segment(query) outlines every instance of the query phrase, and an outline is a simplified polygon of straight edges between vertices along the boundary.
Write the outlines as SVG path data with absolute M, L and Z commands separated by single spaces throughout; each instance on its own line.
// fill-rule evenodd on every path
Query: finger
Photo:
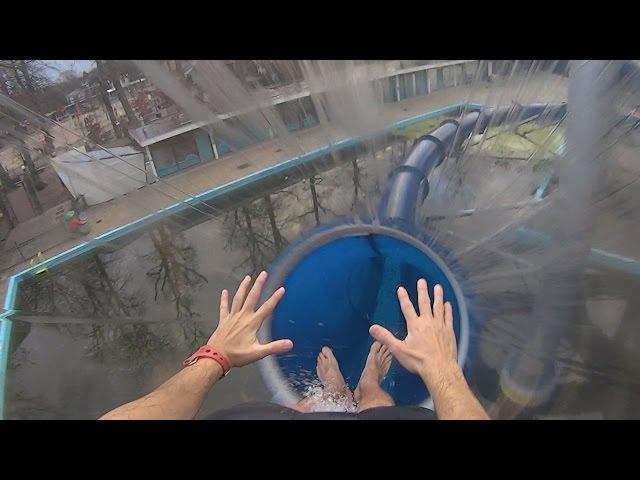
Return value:
M 393 358 L 392 354 L 388 353 L 382 358 L 382 362 L 384 365 L 388 365 L 392 360 Z
M 444 305 L 444 314 L 445 324 L 448 328 L 453 329 L 453 317 L 452 306 L 450 302 L 446 302 Z
M 264 302 L 262 306 L 258 309 L 256 313 L 256 317 L 261 324 L 265 319 L 272 314 L 275 309 L 277 305 L 283 297 L 285 293 L 285 287 L 280 287 L 271 297 Z
M 259 356 L 259 360 L 269 355 L 275 354 L 276 355 L 283 354 L 289 352 L 293 347 L 293 342 L 289 339 L 285 339 L 281 340 L 277 340 L 263 345 L 258 345 L 257 348 Z
M 406 290 L 404 287 L 398 287 L 397 294 L 401 309 L 407 323 L 407 327 L 413 327 L 417 318 L 417 315 Z
M 231 309 L 231 314 L 237 313 L 242 307 L 249 285 L 251 281 L 251 276 L 247 275 L 240 284 L 236 293 L 233 299 Z
M 433 313 L 434 319 L 438 320 L 444 324 L 444 310 L 443 289 L 441 285 L 437 284 L 434 288 L 434 298 Z
M 381 350 L 380 354 L 383 361 L 392 356 L 392 355 L 388 347 L 384 346 L 384 350 Z
M 219 316 L 220 321 L 221 321 L 226 318 L 229 314 L 228 297 L 228 291 L 224 288 L 221 293 L 220 304 L 220 318 Z
M 246 310 L 251 312 L 255 311 L 256 306 L 267 278 L 267 271 L 262 271 L 258 276 L 247 296 L 242 308 Z
M 372 325 L 369 330 L 370 333 L 373 338 L 384 345 L 386 345 L 392 353 L 396 350 L 401 346 L 402 342 L 398 339 L 390 332 L 385 328 L 379 325 Z
M 432 314 L 427 282 L 422 278 L 417 281 L 418 303 L 420 312 L 420 316 L 432 317 Z

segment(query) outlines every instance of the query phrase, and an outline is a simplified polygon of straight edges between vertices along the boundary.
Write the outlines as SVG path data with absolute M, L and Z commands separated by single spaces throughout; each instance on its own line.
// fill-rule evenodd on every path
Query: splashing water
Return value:
M 327 393 L 320 383 L 316 383 L 308 386 L 303 396 L 310 410 L 316 412 L 343 412 L 356 413 L 357 407 L 352 398 L 343 394 L 335 393 Z

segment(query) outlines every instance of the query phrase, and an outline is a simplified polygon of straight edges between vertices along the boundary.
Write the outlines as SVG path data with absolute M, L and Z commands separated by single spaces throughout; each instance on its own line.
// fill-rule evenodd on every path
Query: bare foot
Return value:
M 325 346 L 320 352 L 317 357 L 317 365 L 316 370 L 318 378 L 322 385 L 322 389 L 311 388 L 302 400 L 288 407 L 304 413 L 326 411 L 355 411 L 356 406 L 354 402 L 353 394 L 346 383 L 339 367 L 338 362 L 330 348 Z
M 323 386 L 326 393 L 329 394 L 346 394 L 350 395 L 351 393 L 340 370 L 338 363 L 331 349 L 325 345 L 317 356 L 317 375 Z
M 388 372 L 391 364 L 392 358 L 391 353 L 387 347 L 376 341 L 372 345 L 366 361 L 366 364 L 361 375 L 358 385 L 355 392 L 355 399 L 359 402 L 362 396 L 362 390 L 366 388 L 375 386 L 378 390 L 380 384 Z

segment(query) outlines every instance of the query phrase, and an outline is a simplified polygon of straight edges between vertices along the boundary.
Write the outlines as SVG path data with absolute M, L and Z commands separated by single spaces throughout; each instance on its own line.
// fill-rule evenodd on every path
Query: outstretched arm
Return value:
M 433 309 L 431 307 L 426 280 L 420 279 L 417 283 L 419 314 L 415 310 L 406 290 L 401 286 L 397 293 L 401 308 L 407 324 L 407 335 L 403 342 L 382 326 L 374 325 L 370 328 L 370 333 L 375 339 L 388 346 L 395 358 L 408 370 L 421 376 L 433 399 L 438 419 L 489 419 L 488 415 L 471 391 L 457 362 L 457 349 L 453 324 L 452 304 L 443 302 L 443 288 L 439 285 L 435 285 Z
M 278 340 L 262 346 L 257 340 L 257 332 L 263 322 L 273 311 L 284 294 L 284 288 L 279 289 L 256 310 L 257 304 L 267 277 L 267 272 L 261 272 L 250 291 L 251 277 L 247 275 L 240 285 L 234 297 L 229 311 L 227 290 L 222 291 L 220 305 L 220 320 L 218 326 L 207 343 L 226 357 L 232 367 L 240 367 L 254 362 L 272 354 L 282 354 L 290 351 L 293 346 L 292 340 Z M 104 415 L 101 419 L 193 419 L 213 385 L 222 378 L 223 372 L 222 368 L 215 360 L 208 358 L 201 358 L 194 364 L 186 367 L 148 395 L 119 407 Z

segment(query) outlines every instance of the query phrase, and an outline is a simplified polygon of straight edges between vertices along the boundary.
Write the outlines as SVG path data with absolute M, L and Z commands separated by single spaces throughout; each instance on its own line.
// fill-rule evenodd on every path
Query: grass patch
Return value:
M 444 120 L 457 117 L 453 116 L 443 115 L 412 124 L 412 125 L 394 130 L 395 135 L 411 138 L 415 138 L 432 133 Z
M 563 127 L 556 128 L 556 125 L 551 125 L 542 128 L 532 129 L 526 132 L 521 132 L 529 139 L 536 144 L 541 146 L 544 145 L 546 150 L 555 154 L 561 155 L 564 149 L 565 141 L 565 133 Z
M 479 151 L 486 155 L 509 158 L 526 159 L 534 155 L 542 160 L 549 160 L 563 153 L 565 141 L 564 131 L 562 127 L 556 129 L 556 125 L 542 126 L 534 122 L 529 122 L 520 126 L 515 131 L 505 131 L 499 134 L 501 127 L 490 128 L 484 135 L 477 135 L 472 139 L 472 150 Z M 482 142 L 483 136 L 486 141 Z

